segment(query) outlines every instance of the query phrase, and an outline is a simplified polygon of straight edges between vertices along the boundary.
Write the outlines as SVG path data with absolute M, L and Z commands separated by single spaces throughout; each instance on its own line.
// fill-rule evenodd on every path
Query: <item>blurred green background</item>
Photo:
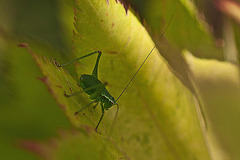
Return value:
M 27 43 L 31 44 L 37 48 L 43 48 L 40 54 L 55 57 L 61 57 L 65 58 L 71 54 L 71 42 L 73 26 L 73 18 L 72 1 L 50 0 L 46 1 L 38 0 L 34 1 L 30 0 L 15 0 L 11 1 L 7 0 L 0 0 L 0 78 L 0 98 L 1 102 L 0 109 L 0 154 L 1 159 L 38 159 L 33 154 L 20 148 L 20 142 L 24 139 L 29 139 L 42 140 L 56 135 L 59 130 L 71 127 L 68 120 L 48 91 L 44 83 L 39 80 L 41 73 L 30 55 L 25 50 L 16 46 L 21 43 Z
M 21 140 L 27 139 L 40 140 L 44 140 L 50 137 L 57 136 L 56 131 L 72 127 L 66 117 L 54 100 L 43 83 L 38 78 L 41 74 L 38 68 L 28 53 L 23 49 L 16 46 L 21 43 L 27 43 L 37 50 L 38 54 L 56 57 L 59 61 L 73 58 L 72 49 L 73 19 L 73 0 L 50 0 L 46 1 L 38 0 L 1 0 L 0 3 L 0 92 L 0 154 L 1 159 L 17 159 L 21 160 L 34 159 L 39 159 L 33 154 L 20 148 Z M 214 1 L 200 0 L 194 0 L 195 5 L 203 19 L 207 22 L 210 27 L 211 32 L 219 46 L 222 46 L 222 39 L 224 35 L 223 29 L 224 17 L 222 13 L 216 9 Z M 152 34 L 156 32 L 161 24 L 158 20 L 163 18 L 162 15 L 156 15 L 151 7 L 155 4 L 150 2 L 151 0 L 130 0 L 125 2 L 133 7 L 131 8 L 138 13 L 140 21 L 146 20 L 147 24 L 151 25 Z M 196 51 L 195 56 L 223 60 L 224 55 L 212 53 L 209 57 L 199 52 L 193 47 L 192 50 Z M 169 6 L 174 15 L 176 6 Z M 172 43 L 175 38 L 168 37 Z M 176 45 L 181 46 L 181 43 L 176 43 Z M 238 61 L 233 59 L 234 63 Z M 164 16 L 169 17 L 169 15 Z

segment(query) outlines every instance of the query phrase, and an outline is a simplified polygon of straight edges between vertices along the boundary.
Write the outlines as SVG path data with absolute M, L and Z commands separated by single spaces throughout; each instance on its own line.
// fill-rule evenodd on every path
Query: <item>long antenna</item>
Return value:
M 172 20 L 173 16 L 173 14 L 172 14 L 169 22 L 163 32 L 160 37 L 156 42 L 154 46 L 149 53 L 145 59 L 140 66 L 131 79 L 121 93 L 116 100 L 116 103 L 119 99 L 123 94 L 133 80 L 144 64 L 151 54 L 156 47 L 156 46 L 163 36 L 168 28 Z

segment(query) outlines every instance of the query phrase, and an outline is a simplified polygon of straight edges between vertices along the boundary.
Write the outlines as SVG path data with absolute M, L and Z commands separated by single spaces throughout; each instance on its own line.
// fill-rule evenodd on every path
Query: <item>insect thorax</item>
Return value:
M 106 88 L 105 87 L 101 94 L 101 102 L 105 103 L 104 104 L 104 109 L 107 109 L 111 107 L 116 104 L 116 102 L 114 98 L 114 97 L 111 96 L 109 92 L 108 92 Z

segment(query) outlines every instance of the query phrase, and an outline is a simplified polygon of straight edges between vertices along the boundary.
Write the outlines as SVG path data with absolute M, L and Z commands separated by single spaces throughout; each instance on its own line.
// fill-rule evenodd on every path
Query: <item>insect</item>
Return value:
M 117 102 L 122 95 L 126 90 L 137 74 L 151 54 L 152 52 L 156 47 L 156 45 L 160 40 L 162 38 L 171 22 L 173 15 L 172 15 L 170 20 L 168 24 L 158 40 L 138 69 L 115 101 L 114 97 L 108 92 L 108 90 L 104 87 L 108 84 L 106 83 L 102 83 L 98 78 L 98 67 L 99 63 L 102 53 L 101 51 L 95 51 L 83 56 L 73 60 L 64 64 L 60 65 L 56 63 L 57 67 L 62 67 L 77 61 L 84 58 L 91 56 L 95 54 L 98 54 L 94 69 L 91 75 L 87 74 L 83 74 L 80 76 L 79 87 L 81 87 L 83 91 L 89 95 L 91 100 L 93 100 L 93 101 L 84 107 L 79 110 L 79 111 L 75 112 L 75 116 L 76 115 L 81 112 L 92 104 L 95 103 L 97 104 L 93 107 L 95 108 L 100 102 L 102 114 L 95 129 L 96 132 L 99 133 L 97 130 L 100 124 L 105 113 L 105 110 L 107 110 L 113 106 L 116 105 L 117 107 L 117 111 L 115 117 L 117 116 L 119 108 L 119 106 Z M 71 97 L 80 93 L 82 92 L 76 92 L 78 93 L 74 93 L 71 95 L 66 95 L 67 97 Z

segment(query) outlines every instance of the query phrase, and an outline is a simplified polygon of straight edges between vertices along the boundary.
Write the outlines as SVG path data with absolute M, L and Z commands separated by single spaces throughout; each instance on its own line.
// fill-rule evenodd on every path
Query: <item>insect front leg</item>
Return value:
M 117 110 L 114 117 L 113 121 L 110 128 L 109 134 L 111 134 L 113 128 L 115 124 L 118 114 L 119 108 L 119 106 L 116 102 Z
M 95 129 L 96 132 L 100 134 L 101 134 L 101 133 L 97 131 L 99 125 L 102 120 L 103 117 L 105 112 L 104 113 L 103 103 L 101 101 L 100 105 L 101 103 L 102 115 L 103 116 L 101 116 L 99 121 Z
M 79 110 L 80 111 L 75 112 L 74 116 L 75 115 L 76 115 L 81 112 L 92 104 L 96 102 L 99 103 L 96 101 L 92 101 L 92 102 L 88 104 L 84 107 Z
M 68 97 L 72 97 L 77 95 L 83 92 L 84 91 L 78 91 L 80 92 L 75 92 L 75 93 L 68 95 L 65 91 L 64 96 Z
M 93 109 L 95 109 L 99 103 L 98 101 L 93 107 Z

